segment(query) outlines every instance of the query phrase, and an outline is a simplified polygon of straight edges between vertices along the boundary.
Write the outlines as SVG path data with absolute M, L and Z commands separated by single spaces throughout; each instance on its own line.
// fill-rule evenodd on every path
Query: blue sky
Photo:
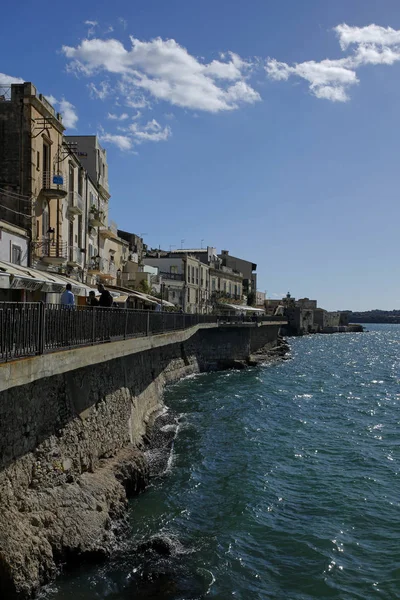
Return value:
M 108 152 L 112 218 L 124 229 L 145 234 L 145 241 L 154 247 L 196 247 L 209 244 L 258 263 L 259 288 L 273 298 L 290 290 L 294 296 L 315 298 L 327 309 L 399 308 L 400 149 L 397 138 L 400 108 L 400 6 L 398 0 L 337 0 L 333 2 L 286 0 L 202 0 L 142 0 L 105 3 L 71 1 L 67 5 L 42 1 L 39 8 L 26 0 L 4 8 L 0 32 L 1 78 L 31 80 L 42 93 L 56 100 L 71 134 L 99 134 Z

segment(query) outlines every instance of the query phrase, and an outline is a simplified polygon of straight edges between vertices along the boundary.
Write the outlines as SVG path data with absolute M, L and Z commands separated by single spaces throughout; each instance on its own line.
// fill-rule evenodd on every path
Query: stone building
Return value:
M 208 267 L 209 284 L 208 288 L 204 288 L 203 293 L 207 298 L 206 301 L 215 309 L 220 301 L 224 299 L 231 299 L 242 303 L 243 295 L 243 275 L 241 272 L 224 265 L 222 260 L 218 255 L 215 247 L 208 246 L 207 248 L 195 249 L 184 249 L 171 251 L 171 256 L 190 256 L 195 258 Z
M 0 100 L 0 189 L 8 191 L 8 195 L 2 197 L 2 213 L 9 223 L 26 229 L 31 246 L 31 261 L 42 259 L 50 263 L 62 255 L 66 259 L 68 241 L 62 235 L 63 201 L 67 195 L 63 166 L 64 157 L 63 138 L 64 128 L 61 115 L 57 113 L 43 95 L 39 93 L 31 82 L 1 86 Z
M 165 299 L 181 307 L 185 312 L 194 313 L 198 312 L 203 313 L 207 313 L 211 312 L 210 278 L 210 270 L 209 266 L 203 263 L 197 258 L 189 253 L 183 251 L 180 253 L 168 252 L 154 252 L 144 257 L 143 260 L 144 265 L 158 267 L 160 284 L 165 295 Z
M 218 257 L 222 260 L 222 265 L 243 274 L 243 294 L 247 296 L 252 293 L 256 294 L 257 286 L 257 276 L 256 272 L 257 268 L 257 264 L 240 258 L 235 257 L 230 255 L 228 250 L 222 250 Z

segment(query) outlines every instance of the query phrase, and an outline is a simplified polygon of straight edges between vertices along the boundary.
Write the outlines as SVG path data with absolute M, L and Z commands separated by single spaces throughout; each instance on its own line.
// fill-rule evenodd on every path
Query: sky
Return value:
M 111 218 L 123 229 L 142 235 L 150 247 L 170 248 L 212 246 L 257 263 L 258 288 L 274 299 L 290 292 L 293 296 L 315 298 L 324 309 L 400 309 L 400 150 L 398 140 L 400 112 L 400 5 L 398 0 L 337 0 L 333 2 L 286 0 L 151 0 L 55 3 L 42 0 L 39 6 L 23 0 L 4 6 L 0 26 L 0 83 L 30 81 L 62 111 L 67 134 L 97 134 L 108 153 Z

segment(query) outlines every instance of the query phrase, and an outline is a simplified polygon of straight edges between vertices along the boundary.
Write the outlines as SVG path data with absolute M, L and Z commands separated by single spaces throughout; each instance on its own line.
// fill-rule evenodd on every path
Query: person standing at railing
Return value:
M 108 290 L 106 290 L 102 284 L 98 284 L 98 290 L 100 293 L 99 306 L 102 307 L 112 307 L 113 305 L 113 298 L 111 294 Z
M 89 292 L 89 296 L 87 302 L 88 305 L 94 307 L 99 305 L 99 300 L 96 298 L 94 289 L 93 290 Z
M 62 293 L 61 298 L 61 304 L 66 307 L 72 307 L 75 305 L 75 301 L 74 296 L 72 292 L 72 284 L 68 283 L 64 292 Z

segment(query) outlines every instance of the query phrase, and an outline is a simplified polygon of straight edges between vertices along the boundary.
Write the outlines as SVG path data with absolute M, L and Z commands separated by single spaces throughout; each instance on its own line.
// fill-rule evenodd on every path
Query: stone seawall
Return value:
M 12 380 L 26 383 L 4 389 L 0 394 L 0 596 L 8 599 L 32 597 L 41 585 L 55 576 L 58 563 L 96 556 L 107 556 L 123 526 L 127 497 L 143 489 L 147 485 L 148 471 L 142 452 L 149 427 L 163 408 L 162 395 L 164 386 L 192 373 L 219 368 L 231 360 L 244 361 L 255 351 L 265 346 L 272 347 L 278 339 L 279 323 L 256 327 L 193 328 L 192 332 L 178 332 L 157 336 L 142 342 L 131 340 L 131 346 L 121 342 L 34 358 L 4 366 L 4 373 L 14 373 Z M 48 376 L 40 379 L 40 371 L 35 361 L 47 360 L 45 370 Z M 76 368 L 65 369 L 66 364 Z

